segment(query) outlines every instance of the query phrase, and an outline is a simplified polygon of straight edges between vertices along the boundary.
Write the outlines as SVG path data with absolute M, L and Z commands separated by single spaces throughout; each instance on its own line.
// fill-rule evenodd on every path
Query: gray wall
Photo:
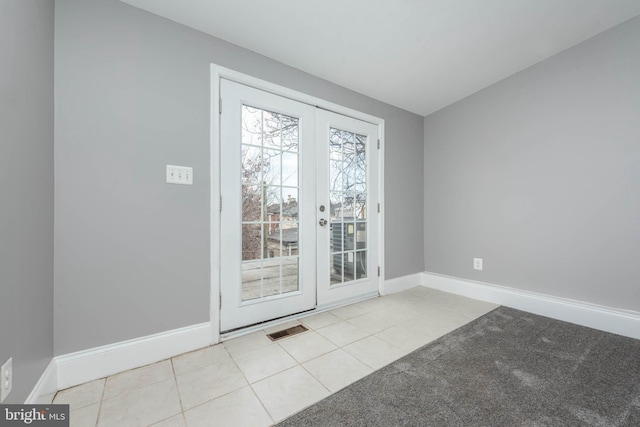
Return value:
M 55 354 L 61 354 L 185 326 L 209 320 L 210 277 L 209 264 L 209 66 L 212 62 L 386 119 L 386 278 L 423 271 L 423 191 L 422 186 L 423 118 L 367 98 L 212 37 L 113 0 L 57 0 L 56 5 L 56 82 L 56 185 Z M 194 169 L 194 185 L 189 187 L 164 184 L 165 164 L 191 165 Z
M 640 310 L 640 90 L 640 18 L 635 18 L 425 118 L 425 265 L 427 271 L 497 284 L 626 309 Z M 472 270 L 472 257 L 483 257 L 485 266 L 482 272 Z
M 53 83 L 53 57 L 54 5 L 52 0 L 1 0 L 0 6 L 0 122 L 0 365 L 13 356 L 13 391 L 4 403 L 23 403 L 53 356 L 53 209 L 54 203 L 53 122 L 54 118 Z

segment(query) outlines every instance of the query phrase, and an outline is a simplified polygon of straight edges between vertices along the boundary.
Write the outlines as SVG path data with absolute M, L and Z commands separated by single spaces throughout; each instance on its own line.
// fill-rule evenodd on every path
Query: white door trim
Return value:
M 384 119 L 379 118 L 344 106 L 242 73 L 212 63 L 210 67 L 211 80 L 210 103 L 211 107 L 210 138 L 210 181 L 211 185 L 210 214 L 210 273 L 211 277 L 210 314 L 210 321 L 213 333 L 213 343 L 220 342 L 220 306 L 219 302 L 220 288 L 220 261 L 221 249 L 220 226 L 220 199 L 221 195 L 220 178 L 220 79 L 223 78 L 301 102 L 377 125 L 380 144 L 378 159 L 378 191 L 381 211 L 378 217 L 377 231 L 379 236 L 378 264 L 381 268 L 381 274 L 378 278 L 378 285 L 380 294 L 384 294 L 384 187 Z

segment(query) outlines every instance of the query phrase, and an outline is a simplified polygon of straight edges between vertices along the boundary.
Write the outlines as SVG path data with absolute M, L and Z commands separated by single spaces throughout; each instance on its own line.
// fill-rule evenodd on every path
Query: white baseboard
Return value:
M 52 359 L 29 395 L 25 401 L 25 404 L 48 404 L 52 403 L 53 398 L 58 389 L 57 386 L 57 365 L 55 359 Z
M 488 283 L 479 282 L 426 272 L 422 273 L 423 279 L 422 284 L 427 287 L 484 301 L 490 302 L 533 313 L 633 338 L 640 339 L 640 312 L 609 307 L 538 293 L 516 289 Z
M 127 370 L 147 365 L 187 352 L 212 345 L 214 336 L 210 322 L 204 323 L 125 341 L 59 356 L 53 358 L 57 369 L 57 389 L 60 390 Z
M 56 391 L 108 376 L 116 373 L 150 364 L 213 344 L 215 335 L 210 322 L 200 324 L 135 339 L 59 356 L 54 358 L 28 398 L 27 403 L 32 403 L 45 400 L 49 397 L 53 397 Z M 413 274 L 388 280 L 384 283 L 383 295 L 393 293 L 421 285 L 422 273 Z
M 382 295 L 388 295 L 394 293 L 399 292 L 418 286 L 422 285 L 423 281 L 423 273 L 416 273 L 391 279 L 385 280 L 383 286 Z

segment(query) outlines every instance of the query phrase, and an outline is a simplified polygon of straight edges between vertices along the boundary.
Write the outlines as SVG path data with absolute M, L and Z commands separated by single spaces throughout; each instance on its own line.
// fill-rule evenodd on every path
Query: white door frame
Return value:
M 210 276 L 211 284 L 210 307 L 210 320 L 213 333 L 213 342 L 217 344 L 220 340 L 220 306 L 221 232 L 220 202 L 221 198 L 220 155 L 221 142 L 220 133 L 220 79 L 223 78 L 297 101 L 312 105 L 374 124 L 378 127 L 378 139 L 381 143 L 378 158 L 378 191 L 381 210 L 378 216 L 377 227 L 379 247 L 378 254 L 378 261 L 381 271 L 378 281 L 378 289 L 380 294 L 384 294 L 384 190 L 384 119 L 364 113 L 291 89 L 250 76 L 215 64 L 211 64 L 210 123 L 210 181 L 211 187 L 210 210 Z

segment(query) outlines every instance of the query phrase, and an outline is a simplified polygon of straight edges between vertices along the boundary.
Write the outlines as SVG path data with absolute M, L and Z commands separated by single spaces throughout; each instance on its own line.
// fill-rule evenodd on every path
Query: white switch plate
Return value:
M 1 381 L 0 388 L 0 402 L 4 401 L 11 391 L 12 389 L 12 358 L 9 358 L 2 366 L 0 369 L 0 377 Z
M 166 165 L 166 182 L 168 183 L 186 185 L 193 185 L 193 169 L 190 167 L 170 165 Z
M 475 270 L 483 270 L 483 259 L 481 258 L 474 258 L 473 261 L 473 266 Z

